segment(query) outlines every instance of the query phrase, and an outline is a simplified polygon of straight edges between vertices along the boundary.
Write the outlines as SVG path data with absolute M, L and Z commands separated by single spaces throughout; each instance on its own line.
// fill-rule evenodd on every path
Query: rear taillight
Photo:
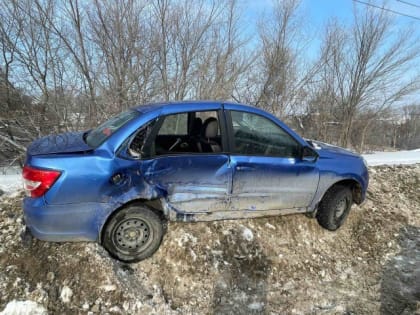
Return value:
M 41 169 L 33 168 L 29 166 L 24 166 L 22 176 L 23 176 L 24 188 L 28 196 L 35 198 L 43 196 L 51 187 L 59 177 L 62 173 L 60 171 L 52 170 L 45 170 Z

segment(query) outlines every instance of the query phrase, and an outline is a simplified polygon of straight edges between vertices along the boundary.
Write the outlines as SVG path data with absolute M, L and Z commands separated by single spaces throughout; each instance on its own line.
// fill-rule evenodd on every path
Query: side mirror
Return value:
M 310 162 L 314 162 L 318 159 L 319 155 L 318 154 L 315 150 L 308 146 L 306 146 L 302 148 L 302 155 L 301 157 L 302 161 Z

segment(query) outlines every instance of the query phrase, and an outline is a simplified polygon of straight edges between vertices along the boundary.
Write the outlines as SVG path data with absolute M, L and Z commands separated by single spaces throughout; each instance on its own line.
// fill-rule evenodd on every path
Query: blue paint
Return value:
M 141 159 L 130 158 L 126 151 L 129 141 L 139 128 L 164 115 L 193 111 L 219 111 L 221 115 L 229 110 L 244 111 L 266 117 L 282 128 L 303 148 L 310 145 L 286 125 L 271 115 L 257 108 L 236 104 L 212 102 L 182 102 L 166 104 L 152 104 L 133 108 L 140 114 L 109 136 L 107 140 L 96 148 L 89 147 L 85 142 L 82 133 L 71 133 L 41 138 L 30 145 L 27 152 L 26 164 L 36 168 L 56 169 L 62 172 L 58 180 L 44 196 L 39 198 L 25 198 L 23 202 L 25 221 L 34 236 L 48 241 L 100 240 L 100 233 L 109 216 L 129 202 L 137 200 L 146 201 L 156 200 L 161 210 L 169 220 L 207 220 L 256 216 L 260 214 L 313 212 L 325 193 L 333 184 L 343 180 L 353 180 L 359 184 L 361 189 L 360 203 L 365 198 L 368 182 L 368 173 L 361 157 L 344 149 L 318 144 L 316 151 L 319 157 L 311 162 L 298 157 L 248 156 L 231 153 L 229 145 L 220 153 L 210 153 L 171 154 Z M 227 137 L 231 136 L 227 127 Z
M 91 149 L 83 140 L 83 132 L 71 132 L 63 134 L 51 135 L 36 140 L 28 146 L 27 153 L 30 155 L 51 154 L 56 153 L 67 153 L 85 151 L 90 151 Z

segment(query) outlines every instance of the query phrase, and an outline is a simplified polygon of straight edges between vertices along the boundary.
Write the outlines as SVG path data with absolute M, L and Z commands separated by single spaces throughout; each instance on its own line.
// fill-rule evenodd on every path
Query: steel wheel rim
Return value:
M 148 247 L 153 238 L 153 232 L 149 224 L 145 221 L 141 219 L 137 218 L 130 218 L 121 222 L 114 228 L 113 235 L 113 240 L 114 244 L 120 251 L 128 253 L 141 252 Z
M 348 205 L 347 198 L 342 198 L 342 199 L 338 201 L 336 208 L 335 215 L 337 219 L 341 218 L 344 215 Z

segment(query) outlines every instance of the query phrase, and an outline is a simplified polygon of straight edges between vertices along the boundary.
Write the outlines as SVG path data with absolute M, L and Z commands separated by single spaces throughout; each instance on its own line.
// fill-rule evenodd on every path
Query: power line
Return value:
M 380 9 L 384 11 L 391 12 L 391 13 L 407 17 L 418 20 L 420 21 L 420 17 L 418 17 L 406 14 L 390 9 L 383 7 L 378 6 L 373 4 L 358 0 L 353 0 L 353 1 L 369 6 L 379 9 Z
M 407 1 L 401 0 L 397 0 L 397 1 L 414 7 L 420 8 L 420 5 L 417 5 Z

